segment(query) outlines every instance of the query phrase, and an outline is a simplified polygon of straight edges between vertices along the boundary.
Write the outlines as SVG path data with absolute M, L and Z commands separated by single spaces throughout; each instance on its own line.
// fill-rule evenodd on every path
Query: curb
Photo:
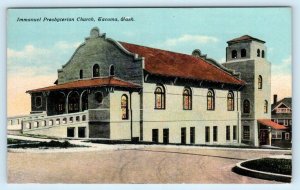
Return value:
M 274 173 L 259 171 L 260 170 L 255 170 L 251 169 L 241 166 L 242 163 L 254 160 L 260 159 L 262 158 L 256 158 L 258 159 L 253 159 L 244 161 L 237 163 L 235 167 L 231 169 L 233 170 L 232 171 L 238 174 L 251 177 L 263 179 L 268 180 L 273 180 L 282 182 L 289 183 L 291 182 L 292 176 L 290 175 L 286 175 Z

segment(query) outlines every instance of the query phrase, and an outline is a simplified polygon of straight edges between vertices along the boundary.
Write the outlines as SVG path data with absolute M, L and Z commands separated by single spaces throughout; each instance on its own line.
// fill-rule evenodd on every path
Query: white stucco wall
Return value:
M 112 93 L 110 93 L 110 139 L 130 139 L 131 137 L 131 129 L 130 125 L 131 125 L 130 121 L 132 117 L 132 122 L 133 137 L 139 137 L 140 135 L 140 95 L 136 92 L 131 93 L 131 98 L 129 92 L 125 91 L 115 91 Z M 128 106 L 129 116 L 128 120 L 122 120 L 121 103 L 121 96 L 125 93 L 128 97 Z M 130 99 L 131 99 L 132 111 L 132 116 L 130 114 Z
M 215 95 L 215 110 L 211 111 L 207 111 L 207 95 L 208 89 L 204 88 L 192 88 L 192 110 L 183 110 L 183 99 L 182 95 L 184 87 L 183 86 L 165 85 L 166 93 L 166 109 L 159 110 L 154 108 L 155 104 L 155 99 L 154 92 L 157 84 L 148 83 L 144 83 L 143 93 L 143 118 L 144 124 L 143 128 L 144 136 L 144 141 L 152 141 L 152 129 L 159 129 L 159 142 L 163 142 L 163 128 L 169 128 L 169 143 L 181 143 L 181 128 L 186 126 L 186 141 L 188 145 L 190 142 L 190 127 L 195 127 L 195 144 L 205 144 L 205 127 L 209 126 L 211 131 L 210 136 L 211 143 L 222 144 L 233 143 L 232 136 L 233 130 L 232 132 L 233 125 L 239 126 L 240 118 L 238 114 L 237 107 L 238 103 L 237 102 L 238 92 L 234 90 L 235 102 L 235 111 L 227 111 L 227 98 L 228 90 L 218 90 L 214 89 Z M 218 126 L 218 142 L 213 142 L 213 126 Z M 226 127 L 228 124 L 231 128 L 231 141 L 226 142 Z

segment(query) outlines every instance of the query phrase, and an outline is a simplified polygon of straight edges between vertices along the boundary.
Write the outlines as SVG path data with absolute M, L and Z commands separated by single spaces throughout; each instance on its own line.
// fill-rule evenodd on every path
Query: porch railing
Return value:
M 39 128 L 46 128 L 64 125 L 68 125 L 76 123 L 87 122 L 88 120 L 88 112 L 87 110 L 83 112 L 78 112 L 74 113 L 57 115 L 41 117 L 36 118 L 26 119 L 22 121 L 22 130 L 24 131 Z

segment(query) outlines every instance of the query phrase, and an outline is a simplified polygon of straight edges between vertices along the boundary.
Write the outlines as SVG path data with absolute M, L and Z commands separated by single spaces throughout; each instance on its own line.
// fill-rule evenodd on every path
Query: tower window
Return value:
M 155 95 L 155 109 L 165 109 L 165 90 L 163 86 L 157 86 L 154 93 Z
M 260 57 L 260 49 L 257 49 L 257 57 Z
M 241 57 L 246 57 L 246 49 L 241 49 Z
M 80 70 L 79 76 L 80 74 L 79 78 L 82 79 L 83 77 L 83 70 Z
M 235 50 L 234 49 L 231 53 L 232 58 L 235 59 L 237 58 L 237 51 Z
M 264 102 L 264 113 L 268 113 L 268 101 L 266 99 Z
M 265 56 L 265 52 L 266 51 L 262 50 L 262 58 L 266 57 Z
M 110 76 L 114 76 L 115 74 L 115 70 L 114 65 L 111 65 L 109 69 Z
M 214 110 L 215 108 L 215 96 L 213 90 L 209 90 L 207 94 L 207 110 Z
M 98 64 L 95 64 L 93 67 L 93 77 L 99 77 L 100 75 L 100 68 Z
M 243 105 L 243 113 L 250 113 L 250 104 L 249 100 L 244 100 Z
M 186 110 L 191 110 L 192 108 L 192 96 L 191 89 L 189 88 L 185 88 L 183 92 L 183 109 Z
M 258 89 L 262 89 L 262 77 L 263 76 L 259 75 L 258 80 Z

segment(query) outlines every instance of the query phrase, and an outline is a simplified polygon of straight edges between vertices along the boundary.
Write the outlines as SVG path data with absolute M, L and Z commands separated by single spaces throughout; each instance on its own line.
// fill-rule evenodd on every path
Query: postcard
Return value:
M 145 184 L 279 184 L 292 182 L 292 88 L 291 7 L 273 7 L 205 8 L 190 8 L 8 8 L 7 13 L 7 153 L 8 183 Z

